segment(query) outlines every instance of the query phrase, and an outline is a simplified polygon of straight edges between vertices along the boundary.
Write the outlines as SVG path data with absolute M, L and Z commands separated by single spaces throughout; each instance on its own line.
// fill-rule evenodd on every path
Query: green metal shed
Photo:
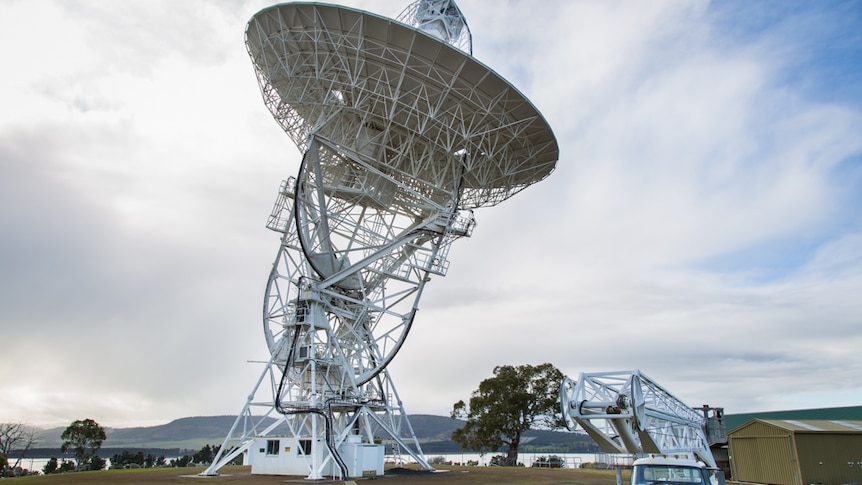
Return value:
M 852 483 L 862 483 L 862 421 L 822 420 L 768 420 L 756 419 L 729 431 L 728 438 L 733 479 L 738 481 L 780 485 L 808 485 L 812 484 L 837 485 Z

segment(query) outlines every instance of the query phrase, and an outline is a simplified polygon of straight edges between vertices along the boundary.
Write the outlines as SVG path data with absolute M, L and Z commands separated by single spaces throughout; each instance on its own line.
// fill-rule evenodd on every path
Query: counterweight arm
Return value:
M 562 414 L 569 429 L 574 431 L 579 424 L 605 452 L 638 454 L 653 453 L 692 453 L 709 466 L 714 468 L 716 464 L 710 451 L 705 430 L 705 419 L 701 412 L 691 408 L 639 370 L 602 373 L 581 373 L 575 382 L 566 376 L 561 385 L 561 402 Z

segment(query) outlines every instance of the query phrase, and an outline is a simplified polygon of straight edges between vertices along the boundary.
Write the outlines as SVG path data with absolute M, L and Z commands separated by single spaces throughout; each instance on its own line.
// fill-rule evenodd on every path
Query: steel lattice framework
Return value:
M 446 0 L 432 0 L 428 1 L 418 1 L 411 4 L 397 17 L 398 21 L 410 25 L 426 32 L 472 55 L 472 36 L 463 14 L 454 2 Z
M 498 74 L 458 49 L 397 21 L 351 9 L 313 4 L 291 4 L 287 7 L 267 9 L 256 15 L 247 28 L 247 41 L 267 107 L 295 143 L 304 150 L 312 133 L 338 143 L 342 149 L 362 156 L 373 167 L 400 182 L 438 188 L 458 195 L 458 207 L 465 209 L 494 205 L 550 175 L 558 158 L 558 145 L 547 123 L 530 101 Z
M 423 288 L 433 275 L 445 276 L 449 246 L 458 238 L 469 237 L 475 224 L 472 209 L 494 205 L 548 176 L 555 167 L 559 149 L 550 127 L 532 104 L 505 80 L 469 55 L 471 37 L 460 11 L 452 0 L 421 0 L 408 7 L 397 21 L 345 7 L 311 3 L 280 4 L 260 11 L 247 23 L 246 43 L 267 109 L 304 154 L 298 173 L 283 182 L 267 227 L 283 235 L 267 286 L 262 320 L 270 359 L 212 466 L 203 474 L 212 474 L 248 448 L 253 438 L 277 432 L 315 442 L 305 453 L 309 478 L 349 475 L 338 450 L 350 439 L 371 443 L 381 434 L 429 470 L 386 367 L 402 346 L 416 315 Z
M 576 382 L 566 377 L 561 384 L 561 400 L 562 414 L 569 429 L 574 431 L 579 424 L 605 452 L 623 454 L 666 453 L 692 452 L 710 466 L 716 467 L 705 432 L 705 418 L 701 411 L 694 410 L 639 370 L 630 371 L 595 373 L 581 373 Z

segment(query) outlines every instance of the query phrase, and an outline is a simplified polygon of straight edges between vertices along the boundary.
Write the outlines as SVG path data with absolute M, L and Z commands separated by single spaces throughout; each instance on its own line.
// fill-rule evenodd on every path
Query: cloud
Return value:
M 823 392 L 835 376 L 857 389 L 859 364 L 850 350 L 858 345 L 859 281 L 854 272 L 861 258 L 853 251 L 860 222 L 847 214 L 859 211 L 847 189 L 858 186 L 859 129 L 862 119 L 857 108 L 811 98 L 806 80 L 804 90 L 787 80 L 795 47 L 808 47 L 790 29 L 763 30 L 741 42 L 728 36 L 711 8 L 691 2 L 636 4 L 568 2 L 516 23 L 517 9 L 495 8 L 490 24 L 498 35 L 490 64 L 528 85 L 526 91 L 553 125 L 562 148 L 559 167 L 549 179 L 493 209 L 478 211 L 475 235 L 453 254 L 453 266 L 444 284 L 462 291 L 459 297 L 438 302 L 430 289 L 426 304 L 441 305 L 441 311 L 422 315 L 441 334 L 422 357 L 435 361 L 434 375 L 454 376 L 462 399 L 498 364 L 551 362 L 570 374 L 639 367 L 683 397 L 728 408 L 728 412 L 774 409 L 813 402 L 800 389 Z M 480 310 L 460 304 L 470 295 L 497 295 Z M 458 346 L 466 351 L 461 360 L 433 358 Z M 445 405 L 424 392 L 418 392 L 425 407 Z M 851 392 L 843 400 L 821 401 L 820 406 L 853 404 Z M 840 260 L 814 278 L 818 268 L 834 256 Z M 542 34 L 502 38 L 518 29 Z M 842 182 L 834 174 L 845 169 L 852 175 Z M 776 56 L 774 46 L 792 44 Z M 428 388 L 426 370 L 420 387 Z
M 255 379 L 245 361 L 263 351 L 257 322 L 263 283 L 278 238 L 262 228 L 282 172 L 287 143 L 261 148 L 260 140 L 284 140 L 262 110 L 238 29 L 235 48 L 226 50 L 228 23 L 203 3 L 191 31 L 179 32 L 180 24 L 193 18 L 165 16 L 148 4 L 107 5 L 84 3 L 75 8 L 65 4 L 47 4 L 42 18 L 46 34 L 29 45 L 27 65 L 6 78 L 0 122 L 0 219 L 5 235 L 0 242 L 3 277 L 0 281 L 4 342 L 13 348 L 2 357 L 5 368 L 27 368 L 13 383 L 44 404 L 36 407 L 7 394 L 2 407 L 11 416 L 26 414 L 36 423 L 78 419 L 69 411 L 94 409 L 110 424 L 167 418 L 223 409 L 217 375 L 242 385 Z M 159 22 L 172 22 L 165 31 L 175 39 L 153 45 Z M 28 22 L 18 22 L 10 32 L 27 31 Z M 18 11 L 4 18 L 33 18 Z M 191 46 L 176 37 L 184 35 L 199 45 Z M 193 397 L 210 399 L 206 404 L 193 404 Z M 28 7 L 17 3 L 4 6 L 12 10 Z M 237 408 L 243 399 L 229 399 Z M 17 52 L 9 41 L 5 50 Z
M 787 9 L 695 1 L 607 2 L 550 0 L 543 3 L 459 1 L 473 31 L 475 56 L 522 90 L 547 117 L 561 145 L 558 169 L 546 180 L 495 207 L 477 210 L 474 236 L 453 243 L 449 274 L 428 284 L 414 328 L 390 368 L 408 412 L 446 414 L 498 365 L 551 362 L 568 374 L 639 368 L 690 404 L 723 406 L 730 412 L 855 404 L 862 393 L 859 325 L 862 264 L 859 185 L 862 180 L 860 70 L 850 63 L 861 44 L 846 3 Z M 264 2 L 190 2 L 181 4 L 134 2 L 16 2 L 0 5 L 0 56 L 9 67 L 0 81 L 0 324 L 3 368 L 24 368 L 0 395 L 0 419 L 60 425 L 88 416 L 112 427 L 164 422 L 179 416 L 238 413 L 261 368 L 246 361 L 267 358 L 259 317 L 264 288 L 279 236 L 263 228 L 281 180 L 296 171 L 300 155 L 264 108 L 242 41 L 245 22 Z M 395 17 L 404 6 L 385 1 L 353 1 L 348 5 Z M 839 395 L 831 388 L 837 380 L 850 390 Z

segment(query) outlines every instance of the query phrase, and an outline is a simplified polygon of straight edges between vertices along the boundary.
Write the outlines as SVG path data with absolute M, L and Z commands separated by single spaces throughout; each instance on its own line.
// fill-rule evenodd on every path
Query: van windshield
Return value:
M 694 467 L 687 467 L 668 465 L 645 465 L 635 467 L 634 473 L 632 477 L 632 485 L 651 485 L 655 484 L 668 485 L 674 484 L 685 485 L 707 485 L 704 481 L 703 472 L 700 468 Z

